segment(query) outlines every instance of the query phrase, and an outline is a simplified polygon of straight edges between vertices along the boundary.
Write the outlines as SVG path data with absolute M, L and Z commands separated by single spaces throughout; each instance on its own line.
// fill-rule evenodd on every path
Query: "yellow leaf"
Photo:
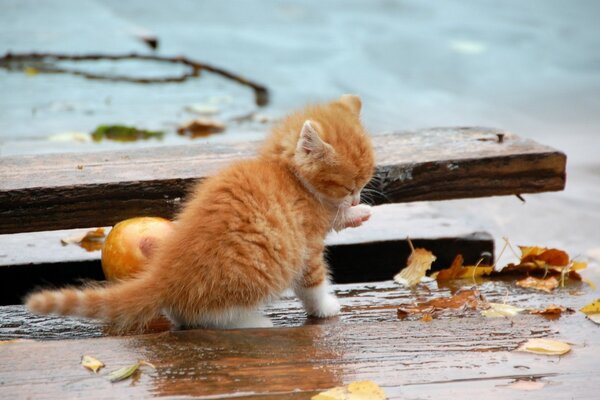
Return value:
M 537 339 L 530 339 L 525 343 L 520 346 L 516 351 L 526 352 L 545 355 L 562 355 L 568 353 L 571 349 L 570 345 L 566 343 L 551 339 L 539 338 Z
M 488 303 L 489 308 L 481 311 L 482 315 L 489 318 L 498 317 L 512 317 L 525 310 L 508 304 L 494 303 Z
M 93 357 L 88 355 L 84 355 L 81 360 L 81 365 L 86 368 L 96 373 L 98 373 L 99 370 L 105 366 L 105 364 Z
M 343 387 L 337 387 L 318 394 L 310 398 L 313 400 L 385 400 L 386 398 L 385 392 L 373 381 L 355 381 Z
M 407 267 L 394 276 L 394 281 L 404 286 L 412 287 L 419 283 L 426 273 L 431 268 L 431 264 L 437 259 L 429 250 L 418 248 L 413 250 L 407 261 Z
M 26 67 L 24 70 L 25 74 L 28 76 L 33 76 L 37 75 L 39 71 L 36 68 L 32 67 Z
M 116 382 L 127 379 L 135 373 L 140 367 L 139 361 L 138 363 L 128 366 L 123 367 L 113 371 L 105 377 L 112 382 Z
M 591 314 L 600 313 L 600 299 L 598 299 L 593 302 L 581 308 L 580 311 L 587 315 Z

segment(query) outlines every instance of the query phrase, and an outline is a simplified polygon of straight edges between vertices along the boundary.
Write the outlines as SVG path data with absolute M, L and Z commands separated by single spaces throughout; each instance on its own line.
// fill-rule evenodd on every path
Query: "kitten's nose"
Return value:
M 358 194 L 354 196 L 353 196 L 351 205 L 354 206 L 358 205 L 360 202 L 360 193 Z

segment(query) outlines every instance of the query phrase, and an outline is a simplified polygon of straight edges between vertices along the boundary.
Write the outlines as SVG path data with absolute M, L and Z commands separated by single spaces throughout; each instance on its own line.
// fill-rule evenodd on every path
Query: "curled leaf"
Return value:
M 494 267 L 488 266 L 463 266 L 464 261 L 462 255 L 458 254 L 453 261 L 450 267 L 440 271 L 435 275 L 435 279 L 439 282 L 450 281 L 448 280 L 467 278 L 472 278 L 491 275 Z
M 571 346 L 569 344 L 559 341 L 551 339 L 541 338 L 535 339 L 530 339 L 519 347 L 516 351 L 533 353 L 537 354 L 548 355 L 562 355 L 567 353 L 571 350 Z
M 348 384 L 347 386 L 337 387 L 318 394 L 310 399 L 315 400 L 385 400 L 386 398 L 385 392 L 374 382 L 366 380 L 368 381 L 358 381 Z
M 105 236 L 104 228 L 96 228 L 96 229 L 81 233 L 76 234 L 69 237 L 64 238 L 60 239 L 63 246 L 71 244 L 76 244 L 88 251 L 101 250 L 103 241 Z
M 116 382 L 124 380 L 132 376 L 140 367 L 140 363 L 139 362 L 132 365 L 123 367 L 113 371 L 105 377 L 112 382 Z
M 418 248 L 413 250 L 407 261 L 407 265 L 404 269 L 394 276 L 394 281 L 404 286 L 412 287 L 419 283 L 426 273 L 431 267 L 432 264 L 437 258 L 428 250 L 422 248 Z
M 517 281 L 516 284 L 521 287 L 544 291 L 549 293 L 556 288 L 559 284 L 558 280 L 552 276 L 548 278 L 544 279 L 536 278 L 531 276 L 524 279 Z
M 535 262 L 537 263 L 542 262 L 545 264 L 556 266 L 567 266 L 569 263 L 569 256 L 565 251 L 557 249 L 550 249 L 538 247 L 530 247 L 520 246 L 522 254 L 521 259 L 521 263 L 531 262 Z
M 398 317 L 403 318 L 412 314 L 419 314 L 421 313 L 430 314 L 436 311 L 440 311 L 448 309 L 458 309 L 462 308 L 471 309 L 476 309 L 479 305 L 481 301 L 481 296 L 479 291 L 473 289 L 459 290 L 454 296 L 438 298 L 421 303 L 401 305 L 398 309 Z
M 488 303 L 489 308 L 481 311 L 482 315 L 489 318 L 500 317 L 512 317 L 525 310 L 508 304 L 496 303 Z
M 102 368 L 105 367 L 105 364 L 97 359 L 93 357 L 88 355 L 83 355 L 81 361 L 81 365 L 86 368 L 96 373 Z
M 105 377 L 112 382 L 116 382 L 124 380 L 130 377 L 142 366 L 147 366 L 156 369 L 154 365 L 146 361 L 139 361 L 132 365 L 123 367 L 110 373 Z

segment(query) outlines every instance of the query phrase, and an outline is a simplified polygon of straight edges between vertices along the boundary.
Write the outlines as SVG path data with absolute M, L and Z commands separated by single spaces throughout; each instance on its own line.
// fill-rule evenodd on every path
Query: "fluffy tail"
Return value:
M 141 330 L 153 319 L 159 316 L 162 304 L 160 289 L 147 275 L 104 287 L 92 287 L 81 289 L 66 288 L 59 290 L 45 290 L 31 294 L 26 298 L 25 303 L 29 310 L 37 314 L 53 314 L 79 316 L 107 321 L 116 332 L 123 332 L 131 330 Z

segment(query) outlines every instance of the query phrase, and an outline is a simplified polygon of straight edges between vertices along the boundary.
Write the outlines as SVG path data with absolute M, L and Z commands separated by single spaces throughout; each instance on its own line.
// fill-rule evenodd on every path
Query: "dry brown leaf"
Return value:
M 569 344 L 559 341 L 551 339 L 541 338 L 537 338 L 535 339 L 530 339 L 519 347 L 516 351 L 533 353 L 537 354 L 548 355 L 562 355 L 567 353 L 571 350 L 571 346 Z
M 199 138 L 208 136 L 217 133 L 223 132 L 226 128 L 224 124 L 218 121 L 212 119 L 204 118 L 197 118 L 180 126 L 177 130 L 178 134 L 183 135 L 187 134 L 193 138 Z
M 61 242 L 63 246 L 71 244 L 79 245 L 81 247 L 90 252 L 93 251 L 101 250 L 103 241 L 105 237 L 105 232 L 104 228 L 98 228 L 85 232 L 80 233 L 61 239 Z
M 464 289 L 459 291 L 454 295 L 450 297 L 437 298 L 421 303 L 402 305 L 398 309 L 398 317 L 403 318 L 408 315 L 421 313 L 430 314 L 436 311 L 439 311 L 447 309 L 458 309 L 462 308 L 469 309 L 476 309 L 481 302 L 481 296 L 478 290 L 470 289 Z
M 519 246 L 522 252 L 521 263 L 534 262 L 542 262 L 549 265 L 556 266 L 567 266 L 569 263 L 569 256 L 565 251 L 557 249 L 550 249 L 538 247 L 533 247 Z
M 424 314 L 422 318 L 421 317 L 421 321 L 426 322 L 430 322 L 434 319 L 433 318 L 431 314 Z
M 524 279 L 517 281 L 516 284 L 521 287 L 544 291 L 549 293 L 556 288 L 559 284 L 558 280 L 552 276 L 548 278 L 544 279 L 536 278 L 531 276 Z
M 450 267 L 440 271 L 435 274 L 435 279 L 439 282 L 449 281 L 455 279 L 472 278 L 490 275 L 494 268 L 490 266 L 463 266 L 464 261 L 462 255 L 458 254 L 453 261 Z
M 417 248 L 412 251 L 407 261 L 407 266 L 394 276 L 394 281 L 404 286 L 412 287 L 419 283 L 426 273 L 431 267 L 432 264 L 437 258 L 428 250 L 421 248 Z
M 548 317 L 560 317 L 563 312 L 571 314 L 575 310 L 559 305 L 552 304 L 544 309 L 535 309 L 529 310 L 530 314 L 542 315 Z
M 565 251 L 557 249 L 549 249 L 541 247 L 535 247 L 519 246 L 522 253 L 519 264 L 510 264 L 501 269 L 501 271 L 494 272 L 493 275 L 515 274 L 528 276 L 533 275 L 539 277 L 555 276 L 559 278 L 562 286 L 566 277 L 572 280 L 582 281 L 582 278 L 577 271 L 581 270 L 587 267 L 587 263 L 583 262 L 570 260 L 568 255 Z

